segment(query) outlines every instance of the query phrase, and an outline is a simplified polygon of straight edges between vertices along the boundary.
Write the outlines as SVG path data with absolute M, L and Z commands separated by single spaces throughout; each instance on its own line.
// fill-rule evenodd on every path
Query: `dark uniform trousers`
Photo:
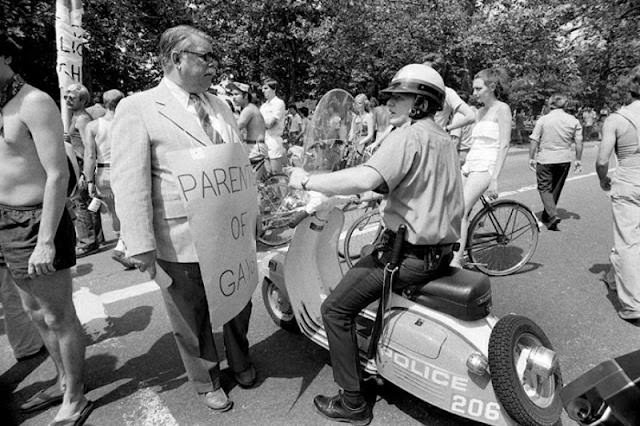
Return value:
M 562 190 L 570 170 L 571 162 L 565 162 L 563 163 L 557 163 L 545 164 L 537 163 L 536 170 L 538 189 L 544 208 L 542 216 L 543 221 L 548 222 L 552 217 L 557 216 L 557 204 Z
M 209 310 L 200 268 L 198 263 L 179 263 L 163 261 L 159 259 L 158 263 L 173 280 L 172 286 L 162 289 L 162 294 L 178 348 L 188 376 L 198 393 L 205 393 L 220 388 L 220 361 L 215 345 L 210 320 Z M 248 351 L 249 347 L 247 335 L 252 305 L 251 300 L 237 316 L 223 326 L 223 336 L 227 360 L 232 371 L 236 373 L 246 370 L 251 365 Z
M 355 318 L 362 309 L 381 297 L 384 275 L 384 267 L 391 258 L 391 245 L 379 249 L 372 254 L 361 258 L 344 276 L 338 285 L 325 300 L 321 307 L 322 318 L 328 338 L 331 362 L 336 383 L 346 391 L 360 392 L 362 379 L 356 333 Z M 453 255 L 450 246 L 435 263 L 425 265 L 425 257 L 412 253 L 405 253 L 399 269 L 398 277 L 393 284 L 393 291 L 399 293 L 408 286 L 423 284 L 442 275 L 452 259 Z

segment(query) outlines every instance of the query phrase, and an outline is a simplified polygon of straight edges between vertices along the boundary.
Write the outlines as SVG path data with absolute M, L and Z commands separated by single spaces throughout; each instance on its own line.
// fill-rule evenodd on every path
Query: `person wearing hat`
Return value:
M 358 194 L 370 190 L 384 194 L 385 202 L 381 214 L 385 230 L 375 244 L 375 252 L 362 258 L 346 274 L 324 301 L 321 308 L 322 318 L 327 335 L 335 381 L 344 391 L 332 397 L 321 395 L 315 396 L 314 403 L 320 413 L 329 419 L 367 425 L 372 419 L 372 411 L 362 392 L 362 374 L 359 363 L 359 353 L 355 337 L 355 319 L 360 311 L 381 296 L 384 276 L 384 267 L 391 257 L 391 248 L 398 229 L 403 225 L 407 228 L 398 277 L 393 283 L 393 291 L 400 292 L 407 286 L 423 283 L 442 275 L 448 266 L 460 234 L 460 227 L 464 210 L 462 185 L 456 150 L 448 135 L 434 120 L 434 114 L 442 108 L 445 95 L 445 87 L 441 76 L 431 67 L 421 64 L 411 64 L 400 69 L 385 92 L 392 95 L 388 102 L 391 125 L 401 126 L 409 116 L 411 125 L 396 128 L 384 140 L 369 160 L 361 165 L 331 173 L 310 175 L 300 168 L 292 169 L 289 186 L 334 195 Z
M 244 142 L 247 146 L 250 161 L 259 177 L 267 172 L 268 162 L 268 150 L 265 141 L 265 121 L 259 109 L 253 102 L 253 96 L 250 91 L 250 85 L 238 82 L 229 83 L 229 88 L 232 94 L 232 101 L 241 111 L 237 121 L 238 126 L 242 134 Z

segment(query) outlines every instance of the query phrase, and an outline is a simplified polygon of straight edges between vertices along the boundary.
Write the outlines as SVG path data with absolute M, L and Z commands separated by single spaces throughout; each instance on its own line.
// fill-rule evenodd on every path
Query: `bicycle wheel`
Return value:
M 480 271 L 488 275 L 499 276 L 511 274 L 522 268 L 531 258 L 537 246 L 539 230 L 536 219 L 527 207 L 513 200 L 499 200 L 482 209 L 474 216 L 469 227 L 467 243 L 467 250 L 471 263 Z
M 343 246 L 343 256 L 349 268 L 362 256 L 363 250 L 372 245 L 381 233 L 383 228 L 380 214 L 378 209 L 375 209 L 361 216 L 352 223 L 345 235 Z
M 290 190 L 288 186 L 288 177 L 283 174 L 276 174 L 269 177 L 258 183 L 258 190 L 260 217 L 260 224 L 257 237 L 258 241 L 266 245 L 274 247 L 286 244 L 292 239 L 295 230 L 288 227 L 287 217 L 290 210 L 286 204 L 286 197 L 290 194 Z

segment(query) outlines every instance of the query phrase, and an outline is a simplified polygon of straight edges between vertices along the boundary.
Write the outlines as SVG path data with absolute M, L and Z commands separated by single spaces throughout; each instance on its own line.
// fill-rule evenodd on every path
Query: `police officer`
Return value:
M 308 175 L 303 169 L 294 169 L 290 177 L 290 185 L 295 188 L 318 191 L 330 195 L 349 195 L 374 190 L 385 195 L 385 202 L 381 212 L 385 230 L 371 255 L 363 257 L 345 275 L 338 285 L 322 304 L 321 312 L 328 338 L 335 381 L 344 391 L 333 397 L 321 395 L 315 396 L 314 403 L 319 412 L 329 419 L 367 425 L 372 419 L 372 408 L 364 398 L 354 320 L 361 310 L 381 296 L 383 284 L 384 265 L 389 261 L 391 248 L 398 228 L 404 224 L 407 229 L 399 275 L 393 284 L 393 290 L 397 292 L 408 286 L 423 283 L 440 275 L 448 266 L 453 254 L 454 246 L 459 237 L 463 208 L 463 194 L 456 150 L 447 133 L 434 122 L 434 114 L 441 109 L 445 95 L 445 86 L 441 77 L 433 68 L 420 64 L 411 64 L 400 69 L 384 91 L 392 96 L 388 102 L 391 124 L 403 122 L 408 115 L 412 125 L 397 128 L 386 137 L 374 155 L 363 165 L 331 173 Z

